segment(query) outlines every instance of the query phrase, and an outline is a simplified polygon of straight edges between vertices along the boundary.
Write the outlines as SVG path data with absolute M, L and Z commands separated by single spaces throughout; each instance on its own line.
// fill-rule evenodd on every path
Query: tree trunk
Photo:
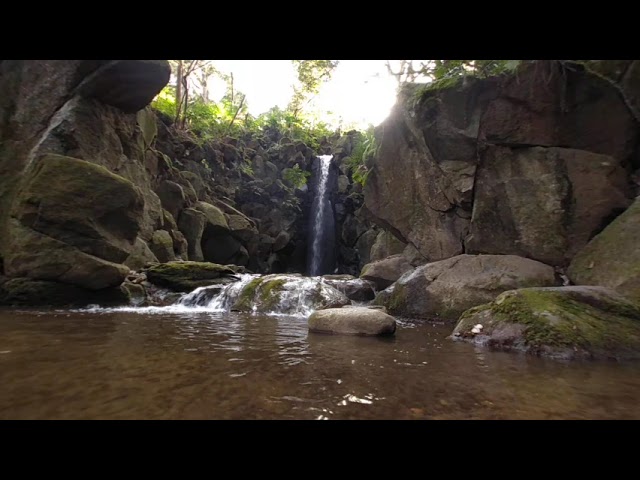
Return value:
M 177 72 L 176 74 L 177 78 L 176 87 L 176 116 L 174 120 L 176 124 L 180 118 L 181 109 L 182 105 L 182 95 L 183 73 L 183 67 L 182 60 L 178 60 Z

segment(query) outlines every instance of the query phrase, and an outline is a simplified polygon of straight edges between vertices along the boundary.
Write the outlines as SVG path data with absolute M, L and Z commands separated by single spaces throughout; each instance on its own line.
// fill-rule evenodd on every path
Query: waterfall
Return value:
M 329 177 L 329 169 L 333 155 L 322 155 L 318 157 L 320 164 L 319 170 L 320 176 L 317 186 L 317 190 L 316 201 L 314 202 L 315 210 L 314 220 L 311 230 L 312 241 L 311 252 L 311 259 L 309 271 L 310 276 L 320 275 L 328 272 L 320 272 L 324 253 L 323 248 L 323 239 L 326 234 L 324 228 L 327 222 L 326 215 L 332 215 L 332 210 L 331 205 L 327 198 L 327 185 Z

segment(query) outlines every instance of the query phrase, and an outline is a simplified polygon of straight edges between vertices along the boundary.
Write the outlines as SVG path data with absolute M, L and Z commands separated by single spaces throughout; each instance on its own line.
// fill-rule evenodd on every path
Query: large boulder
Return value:
M 163 263 L 175 260 L 174 247 L 172 238 L 168 231 L 164 230 L 156 230 L 153 234 L 149 247 L 158 260 Z
M 157 188 L 156 192 L 161 202 L 162 207 L 175 218 L 179 218 L 179 213 L 184 209 L 187 204 L 187 199 L 183 189 L 179 184 L 165 179 Z
M 308 320 L 309 331 L 320 333 L 378 336 L 379 335 L 393 335 L 396 330 L 396 322 L 393 317 L 379 310 L 362 307 L 355 307 L 353 308 L 334 308 L 317 311 L 311 314 Z
M 189 260 L 200 262 L 204 259 L 201 245 L 201 241 L 206 222 L 206 216 L 199 211 L 192 208 L 187 208 L 181 212 L 178 221 L 178 228 L 183 234 L 188 243 L 188 254 Z
M 385 305 L 390 313 L 413 318 L 441 318 L 447 320 L 457 319 L 461 313 L 470 308 L 491 301 L 502 292 L 523 287 L 552 286 L 557 284 L 554 268 L 530 259 L 509 255 L 461 255 L 449 259 L 423 265 L 404 275 L 390 288 L 381 293 L 375 302 Z
M 143 201 L 139 189 L 127 180 L 101 167 L 82 160 L 56 155 L 45 155 L 36 160 L 22 182 L 20 192 L 14 201 L 6 238 L 5 273 L 12 277 L 24 277 L 68 283 L 96 290 L 118 285 L 123 281 L 129 269 L 120 264 L 131 254 L 142 221 Z
M 378 235 L 375 242 L 372 247 L 370 253 L 370 261 L 373 262 L 384 259 L 390 256 L 399 254 L 403 252 L 407 244 L 398 239 L 390 232 L 382 230 Z
M 237 279 L 235 276 L 235 270 L 227 266 L 204 262 L 184 261 L 186 262 L 171 262 L 153 265 L 145 270 L 148 281 L 155 285 L 167 288 L 175 291 L 188 292 L 200 287 L 212 285 L 228 283 Z
M 34 279 L 54 281 L 74 285 L 93 290 L 99 290 L 120 285 L 129 272 L 129 268 L 122 264 L 110 262 L 101 258 L 82 252 L 80 249 L 24 226 L 13 218 L 9 223 L 9 235 L 8 239 L 11 249 L 5 257 L 4 264 L 5 274 L 11 277 L 26 277 Z
M 143 200 L 139 190 L 129 181 L 100 166 L 81 160 L 57 155 L 47 155 L 42 157 L 26 176 L 19 195 L 15 201 L 11 215 L 24 226 L 54 239 L 75 247 L 84 252 L 112 262 L 123 262 L 131 252 L 141 224 L 143 212 Z
M 476 177 L 475 197 L 469 235 L 465 243 L 467 253 L 511 254 L 529 257 L 551 265 L 566 265 L 612 215 L 619 213 L 629 205 L 629 189 L 626 171 L 615 157 L 578 150 L 562 148 L 515 148 L 492 146 L 482 153 L 482 163 Z
M 158 263 L 159 260 L 145 241 L 140 238 L 137 238 L 134 245 L 133 251 L 123 263 L 132 270 L 138 271 L 148 264 L 153 263 Z
M 206 233 L 210 235 L 221 232 L 228 233 L 229 231 L 229 226 L 223 212 L 218 208 L 206 202 L 199 201 L 194 206 L 194 208 L 204 214 L 206 218 L 205 229 Z
M 640 302 L 640 250 L 637 245 L 640 237 L 640 199 L 636 199 L 632 205 L 586 245 L 574 258 L 568 269 L 568 275 L 572 282 L 579 285 L 598 285 L 612 288 Z
M 242 288 L 234 302 L 233 309 L 238 311 L 267 313 L 274 312 L 285 314 L 309 314 L 312 310 L 341 307 L 350 304 L 350 300 L 342 293 L 316 278 L 307 278 L 297 275 L 274 274 L 254 278 Z
M 148 105 L 169 81 L 171 70 L 167 60 L 113 60 L 99 68 L 85 79 L 78 89 L 80 94 L 85 97 L 98 99 L 103 103 L 114 106 L 127 113 L 134 113 Z
M 452 335 L 454 339 L 464 340 L 498 349 L 520 351 L 528 353 L 566 359 L 575 358 L 612 358 L 617 359 L 640 358 L 640 306 L 611 290 L 603 287 L 574 286 L 553 288 L 529 288 L 504 292 L 491 303 L 476 307 L 464 312 Z
M 392 284 L 408 271 L 414 268 L 403 255 L 399 254 L 388 257 L 382 260 L 376 261 L 368 264 L 363 267 L 360 277 L 365 280 L 372 281 L 375 285 L 377 290 L 383 290 Z

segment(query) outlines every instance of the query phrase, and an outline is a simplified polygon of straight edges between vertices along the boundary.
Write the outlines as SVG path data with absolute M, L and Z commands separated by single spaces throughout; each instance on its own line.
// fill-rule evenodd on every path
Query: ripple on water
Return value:
M 188 418 L 239 419 L 278 418 L 379 419 L 552 418 L 640 418 L 640 363 L 593 362 L 564 363 L 519 355 L 495 352 L 447 340 L 451 326 L 403 320 L 394 339 L 309 334 L 304 320 L 297 317 L 254 315 L 204 311 L 179 311 L 95 309 L 76 311 L 0 311 L 0 385 L 4 386 L 0 400 L 0 418 Z

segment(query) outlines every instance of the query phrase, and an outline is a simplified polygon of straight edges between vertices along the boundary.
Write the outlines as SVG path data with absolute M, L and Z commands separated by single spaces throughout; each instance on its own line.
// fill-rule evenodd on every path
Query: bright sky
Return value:
M 325 121 L 336 126 L 342 121 L 344 126 L 355 124 L 364 128 L 369 124 L 377 125 L 387 117 L 395 101 L 396 81 L 388 74 L 384 60 L 341 60 L 330 81 L 322 86 L 319 94 L 309 106 Z M 286 107 L 290 100 L 296 80 L 296 74 L 291 60 L 214 60 L 214 66 L 225 73 L 233 72 L 235 88 L 247 95 L 247 101 L 250 113 L 255 116 L 265 112 L 274 106 Z M 225 83 L 217 79 L 211 81 L 209 90 L 212 100 L 219 100 L 225 93 Z

